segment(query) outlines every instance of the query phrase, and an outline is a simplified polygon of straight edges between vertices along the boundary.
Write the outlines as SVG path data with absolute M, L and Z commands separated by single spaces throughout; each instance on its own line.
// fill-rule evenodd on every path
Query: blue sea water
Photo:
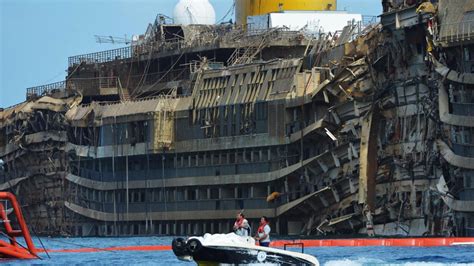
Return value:
M 401 265 L 405 266 L 420 265 L 427 266 L 450 265 L 474 265 L 474 246 L 455 246 L 451 247 L 437 247 L 433 248 L 409 247 L 338 247 L 306 248 L 304 252 L 316 256 L 322 265 L 333 266 L 391 265 Z M 172 251 L 104 251 L 89 253 L 60 253 L 54 252 L 50 253 L 51 259 L 44 253 L 39 253 L 43 260 L 29 260 L 25 261 L 17 260 L 0 261 L 12 265 L 22 265 L 26 264 L 35 265 L 55 264 L 60 265 L 195 265 L 191 263 L 186 263 L 177 260 Z M 122 238 L 40 238 L 47 249 L 65 249 L 96 248 L 149 245 L 170 245 L 172 238 L 168 237 L 126 237 Z M 39 241 L 35 239 L 36 247 L 41 248 Z M 296 247 L 293 251 L 300 251 Z

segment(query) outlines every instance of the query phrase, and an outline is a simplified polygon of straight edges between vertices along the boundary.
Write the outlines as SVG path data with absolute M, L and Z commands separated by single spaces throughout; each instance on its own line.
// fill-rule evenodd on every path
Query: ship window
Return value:
M 219 199 L 219 189 L 217 188 L 211 188 L 210 191 L 210 199 Z
M 3 146 L 5 146 L 7 142 L 6 141 L 7 137 L 6 136 L 6 129 L 4 128 L 5 129 L 1 129 L 0 132 L 0 147 Z
M 243 189 L 241 187 L 237 187 L 239 188 L 236 188 L 236 198 L 238 199 L 243 198 Z
M 155 202 L 160 202 L 164 201 L 164 198 L 163 189 L 155 189 L 154 192 L 154 196 Z
M 122 193 L 120 192 L 118 193 L 117 194 L 117 202 L 123 202 L 122 197 Z
M 243 163 L 244 152 L 236 152 L 236 159 L 235 163 Z
M 176 200 L 179 201 L 185 200 L 185 194 L 183 190 L 179 189 L 177 190 L 176 191 Z
M 252 157 L 251 153 L 252 155 L 252 151 L 244 151 L 243 153 L 244 157 L 244 161 L 247 162 L 251 162 Z
M 416 207 L 420 207 L 422 203 L 423 196 L 423 192 L 421 191 L 417 191 L 416 194 Z
M 148 197 L 146 201 L 155 202 L 157 201 L 156 198 L 157 191 L 155 190 L 151 190 L 149 191 L 148 192 Z
M 187 192 L 187 200 L 195 200 L 197 199 L 196 190 L 194 189 L 188 189 Z
M 465 188 L 474 188 L 474 185 L 472 181 L 471 175 L 470 174 L 472 173 L 464 173 L 464 184 Z
M 175 201 L 175 195 L 174 191 L 170 190 L 166 190 L 165 194 L 166 196 L 166 201 Z
M 465 228 L 468 229 L 474 228 L 474 219 L 470 218 L 471 217 L 466 217 L 466 224 Z
M 111 192 L 109 191 L 105 191 L 104 196 L 104 202 L 108 203 L 111 202 Z
M 135 224 L 131 226 L 132 231 L 131 234 L 135 235 L 139 234 L 139 225 L 137 224 Z

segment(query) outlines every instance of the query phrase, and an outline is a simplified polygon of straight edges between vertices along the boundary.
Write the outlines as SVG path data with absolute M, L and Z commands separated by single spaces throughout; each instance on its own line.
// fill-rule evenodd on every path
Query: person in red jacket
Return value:
M 268 219 L 266 216 L 262 216 L 260 221 L 260 225 L 257 231 L 257 236 L 254 238 L 259 241 L 260 246 L 268 247 L 270 244 L 270 236 L 271 228 L 270 228 Z
M 240 236 L 250 236 L 250 226 L 248 222 L 245 218 L 245 215 L 242 213 L 238 213 L 234 224 L 233 229 L 236 234 Z

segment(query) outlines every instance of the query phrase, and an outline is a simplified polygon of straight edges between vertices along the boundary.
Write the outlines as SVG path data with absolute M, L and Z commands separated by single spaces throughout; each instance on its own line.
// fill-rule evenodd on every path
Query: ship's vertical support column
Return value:
M 126 170 L 126 196 L 125 194 L 126 200 L 126 217 L 127 225 L 129 222 L 129 167 L 128 152 L 126 156 L 125 155 L 126 164 L 125 166 Z
M 377 145 L 378 119 L 378 108 L 374 105 L 374 109 L 363 119 L 360 149 L 359 194 L 359 204 L 363 204 L 371 212 L 373 212 L 375 208 L 375 190 L 377 170 L 377 153 L 378 149 Z
M 194 222 L 193 225 L 194 228 L 192 234 L 197 235 L 201 235 L 201 231 L 199 229 L 200 225 L 199 227 L 200 224 L 198 222 Z M 201 225 L 201 230 L 202 228 L 202 223 Z M 202 234 L 204 234 L 203 232 Z
M 112 132 L 113 140 L 112 155 L 112 177 L 116 184 L 116 188 L 113 191 L 113 198 L 114 218 L 114 233 L 116 237 L 120 234 L 119 229 L 117 223 L 118 219 L 117 208 L 117 199 L 118 183 L 116 178 L 115 169 L 115 160 L 117 144 L 116 138 L 117 140 L 116 131 L 117 133 L 116 126 L 116 118 L 114 115 L 114 122 L 112 128 L 111 126 Z
M 280 218 L 277 218 L 276 220 L 275 227 L 277 235 L 280 235 Z

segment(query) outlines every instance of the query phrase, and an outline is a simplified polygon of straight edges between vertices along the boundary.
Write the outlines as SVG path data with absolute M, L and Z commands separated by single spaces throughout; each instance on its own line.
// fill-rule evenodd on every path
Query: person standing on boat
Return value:
M 250 234 L 250 226 L 248 222 L 243 213 L 238 213 L 234 224 L 233 229 L 236 234 L 240 236 L 249 236 Z
M 270 235 L 271 229 L 269 225 L 268 219 L 266 216 L 262 216 L 260 222 L 259 229 L 258 227 L 256 239 L 257 241 L 258 239 L 260 246 L 269 247 L 270 243 Z

